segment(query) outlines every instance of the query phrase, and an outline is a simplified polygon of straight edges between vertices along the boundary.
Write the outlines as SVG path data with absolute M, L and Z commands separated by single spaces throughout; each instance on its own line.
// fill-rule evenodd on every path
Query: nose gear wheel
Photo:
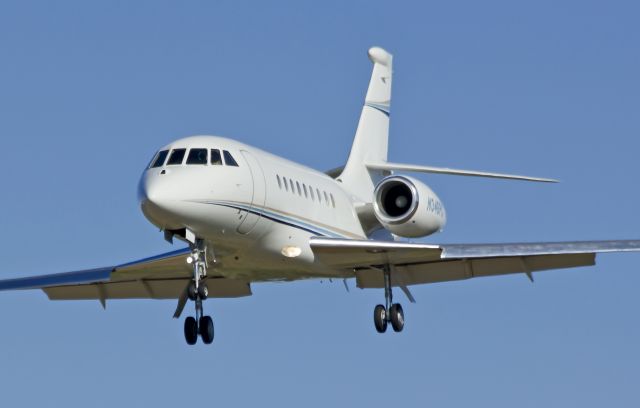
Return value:
M 203 306 L 203 302 L 208 296 L 208 289 L 204 280 L 207 275 L 207 270 L 206 247 L 204 241 L 196 238 L 195 243 L 191 244 L 191 254 L 189 259 L 193 267 L 193 276 L 191 284 L 187 287 L 187 295 L 189 299 L 195 302 L 195 317 L 190 316 L 185 319 L 184 328 L 185 339 L 188 345 L 195 345 L 199 334 L 204 344 L 211 344 L 214 338 L 214 328 L 213 319 L 209 316 L 204 316 Z

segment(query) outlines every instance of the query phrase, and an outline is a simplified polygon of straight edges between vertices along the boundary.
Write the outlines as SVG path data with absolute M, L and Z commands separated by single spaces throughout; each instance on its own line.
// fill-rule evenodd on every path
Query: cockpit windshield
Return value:
M 166 159 L 169 151 L 167 150 L 163 150 L 158 153 L 152 162 L 150 168 L 155 168 L 163 166 Z
M 211 149 L 211 164 L 214 165 L 223 165 L 221 153 L 219 149 Z
M 186 151 L 186 149 L 174 149 L 171 153 L 171 154 L 167 163 L 167 165 L 177 165 L 182 164 Z
M 238 164 L 230 153 L 226 150 L 224 150 L 223 153 L 225 161 L 225 164 L 229 166 L 238 166 Z
M 186 164 L 191 165 L 208 165 L 207 149 L 198 148 L 194 148 L 189 151 Z
M 149 168 L 155 168 L 162 167 L 166 165 L 210 165 L 222 165 L 238 167 L 239 165 L 229 151 L 220 149 L 190 148 L 187 155 L 187 148 L 178 148 L 176 149 L 159 151 L 150 163 Z

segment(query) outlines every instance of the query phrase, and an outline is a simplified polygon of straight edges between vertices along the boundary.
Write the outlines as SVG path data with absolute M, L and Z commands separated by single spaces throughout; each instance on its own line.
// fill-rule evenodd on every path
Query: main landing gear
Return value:
M 203 241 L 198 239 L 192 246 L 192 252 L 188 260 L 193 266 L 193 279 L 187 289 L 187 295 L 189 299 L 195 302 L 195 318 L 190 316 L 185 319 L 184 326 L 184 333 L 186 342 L 190 345 L 194 345 L 197 341 L 199 334 L 205 344 L 211 344 L 214 338 L 214 327 L 212 317 L 204 315 L 202 302 L 208 297 L 208 289 L 205 282 L 207 266 L 206 257 L 206 251 Z
M 399 303 L 393 303 L 393 298 L 389 267 L 385 265 L 384 274 L 385 305 L 378 304 L 374 309 L 374 322 L 376 330 L 380 333 L 384 333 L 386 330 L 389 322 L 391 323 L 392 327 L 395 332 L 401 332 L 404 327 L 404 315 L 402 307 Z

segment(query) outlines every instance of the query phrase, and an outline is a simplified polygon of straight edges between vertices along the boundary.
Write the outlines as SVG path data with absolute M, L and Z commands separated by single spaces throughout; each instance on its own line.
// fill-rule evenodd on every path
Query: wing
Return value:
M 187 286 L 191 281 L 192 269 L 185 260 L 190 254 L 188 247 L 156 256 L 116 266 L 87 270 L 5 280 L 0 280 L 0 290 L 42 289 L 51 300 L 99 299 L 104 306 L 106 299 L 128 299 L 139 298 L 170 299 L 183 298 Z M 207 282 L 210 297 L 237 297 L 251 295 L 249 281 L 212 277 L 208 277 Z
M 382 288 L 384 284 L 382 267 L 389 264 L 392 270 L 391 277 L 392 286 L 401 286 L 459 280 L 476 277 L 520 273 L 526 273 L 531 279 L 531 274 L 538 271 L 594 265 L 596 253 L 640 251 L 640 240 L 542 243 L 486 244 L 451 244 L 437 245 L 375 241 L 363 241 L 323 238 L 311 238 L 311 246 L 315 255 L 323 262 L 335 268 L 355 271 L 358 288 Z

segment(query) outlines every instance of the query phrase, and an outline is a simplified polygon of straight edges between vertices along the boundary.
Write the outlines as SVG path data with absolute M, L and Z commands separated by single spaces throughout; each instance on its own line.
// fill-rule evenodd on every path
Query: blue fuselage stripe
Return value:
M 258 208 L 235 204 L 236 203 L 209 202 L 209 204 L 217 205 L 235 209 L 242 211 L 246 211 L 251 213 L 268 219 L 275 222 L 309 232 L 319 236 L 324 236 L 346 238 L 343 235 L 303 222 L 282 215 L 278 215 L 267 211 L 258 209 Z

